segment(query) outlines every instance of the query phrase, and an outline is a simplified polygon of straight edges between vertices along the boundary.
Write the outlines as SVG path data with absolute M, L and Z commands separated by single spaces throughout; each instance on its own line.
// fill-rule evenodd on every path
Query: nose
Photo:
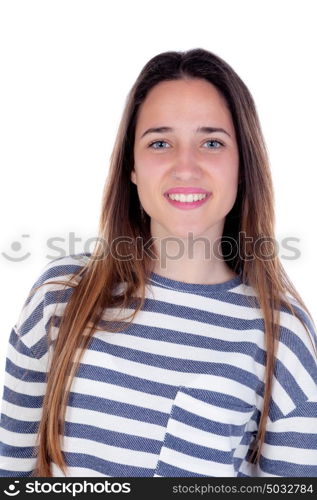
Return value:
M 190 147 L 183 147 L 179 149 L 172 166 L 173 177 L 178 178 L 184 180 L 188 179 L 201 178 L 201 169 L 198 163 L 194 153 Z

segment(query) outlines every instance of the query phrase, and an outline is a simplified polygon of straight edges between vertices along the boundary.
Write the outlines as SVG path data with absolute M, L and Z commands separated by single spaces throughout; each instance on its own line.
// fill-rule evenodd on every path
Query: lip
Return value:
M 210 194 L 210 191 L 208 191 L 202 188 L 196 187 L 177 187 L 167 190 L 164 194 L 164 195 L 173 194 L 195 194 L 193 193 L 202 194 Z

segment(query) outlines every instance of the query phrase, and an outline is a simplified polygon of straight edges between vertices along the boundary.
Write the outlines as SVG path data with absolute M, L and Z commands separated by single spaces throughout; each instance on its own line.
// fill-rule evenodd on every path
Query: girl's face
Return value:
M 136 184 L 141 205 L 151 218 L 151 234 L 155 237 L 177 236 L 181 238 L 187 238 L 191 232 L 194 236 L 218 237 L 222 235 L 225 218 L 233 206 L 237 195 L 239 163 L 238 149 L 232 119 L 225 100 L 216 88 L 204 79 L 196 78 L 187 80 L 175 80 L 161 82 L 151 89 L 140 107 L 136 127 L 134 150 L 134 167 L 131 173 L 131 181 Z M 190 188 L 194 194 L 196 187 L 208 192 L 205 202 L 195 203 L 170 202 L 166 192 L 174 188 Z

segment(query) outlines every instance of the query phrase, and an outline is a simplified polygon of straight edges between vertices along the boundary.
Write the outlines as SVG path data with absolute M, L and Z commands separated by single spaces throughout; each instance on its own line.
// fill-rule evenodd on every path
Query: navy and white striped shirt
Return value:
M 298 319 L 283 309 L 281 313 L 281 331 L 266 438 L 259 465 L 248 463 L 247 457 L 257 432 L 263 402 L 265 350 L 263 313 L 249 300 L 254 294 L 251 288 L 242 282 L 240 276 L 221 284 L 191 284 L 174 280 L 152 273 L 146 288 L 146 302 L 129 328 L 120 334 L 97 330 L 81 361 L 79 371 L 72 384 L 66 415 L 62 446 L 69 476 L 146 477 L 179 476 L 202 476 L 225 477 L 248 476 L 317 477 L 317 370 L 316 357 L 307 332 Z M 35 465 L 36 436 L 45 388 L 45 376 L 50 362 L 53 346 L 47 347 L 47 326 L 53 314 L 60 318 L 72 290 L 69 286 L 58 299 L 57 292 L 64 288 L 58 285 L 46 285 L 38 290 L 24 305 L 19 318 L 12 330 L 8 346 L 0 430 L 0 476 L 30 476 Z M 89 253 L 58 258 L 46 265 L 35 285 L 54 279 L 67 279 L 87 261 Z M 310 330 L 311 337 L 316 346 L 316 333 L 306 314 L 301 311 Z M 64 476 L 56 464 L 52 463 L 52 476 Z M 59 333 L 54 322 L 53 337 Z

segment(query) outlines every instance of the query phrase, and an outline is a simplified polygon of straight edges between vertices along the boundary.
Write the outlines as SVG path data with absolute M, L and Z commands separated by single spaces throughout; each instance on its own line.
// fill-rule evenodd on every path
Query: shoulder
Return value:
M 313 320 L 303 306 L 291 295 L 284 295 L 282 298 L 285 303 L 280 307 L 279 316 L 279 323 L 278 340 L 276 348 L 276 361 L 272 384 L 272 396 L 273 402 L 270 415 L 273 420 L 284 416 L 309 399 L 317 397 L 317 336 L 316 327 Z M 264 320 L 262 311 L 260 311 L 256 294 L 253 287 L 243 284 L 232 291 L 238 293 L 239 302 L 248 303 L 249 307 Z
M 312 318 L 297 300 L 292 295 L 283 295 L 282 299 L 293 308 L 293 313 L 287 305 L 282 304 L 279 313 L 280 335 L 280 340 L 291 347 L 296 342 L 299 349 L 298 354 L 305 353 L 304 346 L 311 352 L 315 350 L 317 353 L 317 338 L 316 327 Z M 231 300 L 236 304 L 246 306 L 255 312 L 255 316 L 264 320 L 263 313 L 259 305 L 258 297 L 253 287 L 244 283 L 242 283 L 230 290 L 230 294 L 237 297 L 235 301 Z
M 75 254 L 62 257 L 51 260 L 48 264 L 46 264 L 39 274 L 38 278 L 33 285 L 32 289 L 44 284 L 50 281 L 55 279 L 59 280 L 62 279 L 66 281 L 68 280 L 83 268 L 89 261 L 90 254 L 84 253 L 79 254 Z
M 296 407 L 310 398 L 316 398 L 317 392 L 317 338 L 316 329 L 313 321 L 301 305 L 293 297 L 286 297 L 294 309 L 295 314 L 288 310 L 286 306 L 282 307 L 280 313 L 280 322 L 279 339 L 276 358 L 277 362 L 273 386 L 275 394 L 275 398 L 279 405 L 281 411 L 285 415 L 291 411 Z
M 291 344 L 296 342 L 298 349 L 301 347 L 308 349 L 309 352 L 317 351 L 317 334 L 316 327 L 312 318 L 308 313 L 296 299 L 290 296 L 289 295 L 286 299 L 292 307 L 294 312 L 290 311 L 286 306 L 282 305 L 280 312 L 280 330 L 281 340 L 285 343 Z
M 71 281 L 74 276 L 84 269 L 89 260 L 90 254 L 77 254 L 66 256 L 52 260 L 42 268 L 36 280 L 33 284 L 26 299 L 14 328 L 20 338 L 28 348 L 32 349 L 44 337 L 48 329 L 48 324 L 53 314 L 57 311 L 62 311 L 66 306 L 67 301 L 73 291 L 73 287 L 66 284 Z

